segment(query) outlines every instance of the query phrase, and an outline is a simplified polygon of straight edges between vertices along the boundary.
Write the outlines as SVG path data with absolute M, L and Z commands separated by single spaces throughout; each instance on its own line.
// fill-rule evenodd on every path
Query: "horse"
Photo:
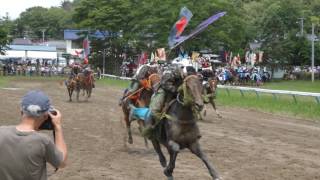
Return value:
M 128 135 L 128 143 L 133 145 L 133 141 L 131 129 L 131 122 L 135 119 L 130 119 L 130 109 L 135 107 L 129 107 L 129 103 L 130 99 L 133 95 L 136 96 L 136 101 L 135 106 L 139 108 L 144 107 L 148 107 L 150 103 L 151 97 L 160 82 L 160 76 L 156 73 L 154 73 L 149 76 L 147 80 L 145 81 L 144 86 L 139 89 L 133 94 L 127 96 L 121 105 L 124 116 L 124 120 L 125 122 Z M 140 133 L 142 133 L 142 132 L 144 125 L 144 121 L 140 119 L 137 119 L 138 124 Z M 145 142 L 145 146 L 148 147 L 147 139 L 145 138 L 144 137 Z
M 69 78 L 69 79 L 65 81 L 65 85 L 66 85 L 69 97 L 69 101 L 71 102 L 72 100 L 72 96 L 73 92 L 77 87 L 77 83 L 76 78 Z
M 85 71 L 87 72 L 79 73 L 77 74 L 76 79 L 76 97 L 78 102 L 79 100 L 79 96 L 81 88 L 83 91 L 83 95 L 84 97 L 85 93 L 87 94 L 86 99 L 87 102 L 90 97 L 91 97 L 92 90 L 94 86 L 94 73 L 93 75 L 92 71 Z
M 216 91 L 219 80 L 217 77 L 214 77 L 214 78 L 207 79 L 209 80 L 204 84 L 203 83 L 203 87 L 204 103 L 207 104 L 211 104 L 218 117 L 218 118 L 222 118 L 222 117 L 218 111 L 214 100 L 216 96 Z M 204 111 L 204 115 L 206 115 L 206 108 Z M 201 115 L 200 118 L 202 119 Z
M 196 122 L 197 118 L 196 111 L 200 111 L 204 105 L 202 97 L 202 87 L 197 75 L 190 75 L 185 78 L 183 83 L 176 98 L 171 101 L 166 108 L 164 118 L 157 124 L 155 128 L 160 131 L 159 135 L 151 139 L 153 146 L 159 157 L 160 163 L 164 168 L 164 173 L 168 180 L 173 180 L 173 171 L 175 167 L 175 162 L 178 154 L 181 149 L 188 148 L 190 151 L 201 159 L 209 170 L 209 173 L 214 180 L 220 180 L 219 176 L 217 172 L 213 167 L 204 153 L 200 147 L 199 140 L 201 137 L 199 129 Z M 160 147 L 160 144 L 164 145 L 167 149 L 170 156 L 169 164 L 167 164 L 165 156 L 164 156 Z
M 216 107 L 214 100 L 216 96 L 216 91 L 219 81 L 218 77 L 215 76 L 214 72 L 210 70 L 205 70 L 207 71 L 202 71 L 199 75 L 201 78 L 203 89 L 202 93 L 203 95 L 204 103 L 207 104 L 211 104 L 216 113 L 219 118 L 222 118 Z M 202 116 L 200 111 L 199 114 L 199 119 L 202 120 Z M 206 107 L 203 111 L 204 115 L 205 117 L 206 115 Z

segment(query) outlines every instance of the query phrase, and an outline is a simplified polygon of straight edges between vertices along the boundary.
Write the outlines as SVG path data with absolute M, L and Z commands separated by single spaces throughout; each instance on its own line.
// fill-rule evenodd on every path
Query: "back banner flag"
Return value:
M 83 50 L 84 64 L 88 64 L 88 57 L 90 53 L 90 47 L 88 35 L 87 35 L 85 39 L 83 41 Z
M 201 32 L 205 29 L 211 24 L 218 19 L 226 14 L 226 12 L 220 12 L 210 17 L 206 20 L 199 24 L 189 35 L 185 36 L 181 36 L 177 39 L 175 41 L 173 45 L 170 45 L 170 43 L 169 43 L 170 49 L 173 49 L 178 46 L 185 41 L 193 37 Z
M 184 30 L 186 26 L 187 26 L 193 15 L 191 11 L 188 8 L 184 7 L 180 10 L 179 20 L 175 23 L 170 32 L 169 38 L 168 39 L 169 47 L 171 47 L 175 44 L 177 39 L 179 39 L 180 36 Z

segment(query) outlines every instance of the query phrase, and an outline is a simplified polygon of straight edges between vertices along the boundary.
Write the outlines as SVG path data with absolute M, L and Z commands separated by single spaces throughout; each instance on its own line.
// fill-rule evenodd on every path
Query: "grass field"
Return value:
M 245 92 L 243 98 L 239 90 L 230 90 L 230 96 L 225 89 L 218 89 L 217 101 L 218 105 L 245 108 L 255 109 L 260 111 L 279 114 L 279 115 L 292 116 L 309 119 L 316 120 L 320 120 L 320 104 L 318 104 L 314 98 L 308 97 L 297 97 L 297 102 L 296 104 L 291 96 L 283 95 L 279 96 L 275 99 L 272 95 L 268 94 L 260 94 L 259 99 L 254 92 Z
M 298 91 L 311 92 L 315 92 L 320 93 L 320 80 L 318 80 L 313 83 L 310 81 L 283 81 L 273 82 L 267 83 L 260 88 L 263 88 L 270 89 L 285 90 Z
M 257 98 L 256 94 L 252 92 L 246 92 L 243 98 L 238 90 L 231 90 L 229 95 L 225 89 L 218 89 L 217 100 L 218 106 L 225 106 L 245 108 L 253 109 L 261 111 L 266 112 L 274 113 L 287 116 L 297 116 L 297 117 L 315 120 L 320 120 L 320 104 L 318 104 L 314 98 L 306 97 L 297 97 L 297 102 L 296 104 L 291 96 L 283 95 L 277 96 L 276 100 L 271 94 L 260 94 L 259 98 Z M 282 90 L 300 91 L 311 92 L 320 92 L 320 80 L 313 83 L 305 81 L 281 81 L 279 82 L 275 82 L 267 83 L 263 86 L 261 88 L 275 89 Z M 0 87 L 5 87 L 9 81 L 30 80 L 51 80 L 56 81 L 66 79 L 62 77 L 0 77 Z M 115 79 L 105 78 L 106 79 L 97 80 L 96 83 L 97 86 L 111 86 L 123 89 L 128 88 L 130 81 L 119 80 Z
M 98 80 L 96 81 L 97 85 L 115 86 L 116 87 L 124 89 L 129 87 L 130 81 L 126 80 L 120 80 L 108 78 L 103 78 L 105 79 Z
M 0 87 L 3 87 L 7 84 L 8 80 L 7 78 L 2 78 L 4 77 L 0 76 Z

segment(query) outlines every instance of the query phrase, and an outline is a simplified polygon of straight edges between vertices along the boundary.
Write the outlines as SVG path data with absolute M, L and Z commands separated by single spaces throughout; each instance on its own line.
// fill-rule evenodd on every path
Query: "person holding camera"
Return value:
M 61 121 L 61 113 L 56 109 L 51 109 L 50 101 L 47 95 L 40 91 L 29 91 L 23 98 L 21 104 L 21 122 L 16 126 L 0 126 L 0 180 L 47 180 L 47 174 L 46 163 L 48 162 L 57 169 L 65 167 L 67 158 L 67 149 L 63 135 Z M 54 132 L 54 143 L 47 135 L 37 132 L 42 129 L 52 129 Z

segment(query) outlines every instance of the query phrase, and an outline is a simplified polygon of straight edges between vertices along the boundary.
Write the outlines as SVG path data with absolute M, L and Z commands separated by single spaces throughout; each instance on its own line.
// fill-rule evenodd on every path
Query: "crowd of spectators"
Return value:
M 320 79 L 320 66 L 315 66 L 312 70 L 312 67 L 308 66 L 292 66 L 294 67 L 287 68 L 284 79 L 297 80 L 295 79 L 301 80 L 310 79 L 311 73 L 314 72 L 315 78 L 316 79 Z
M 6 76 L 10 75 L 15 76 L 15 75 L 22 76 L 35 76 L 33 75 L 42 76 L 48 76 L 57 75 L 62 73 L 62 68 L 51 65 L 47 65 L 21 64 L 15 64 L 11 63 L 13 64 L 2 64 L 1 67 L 0 72 L 1 70 L 1 75 Z

